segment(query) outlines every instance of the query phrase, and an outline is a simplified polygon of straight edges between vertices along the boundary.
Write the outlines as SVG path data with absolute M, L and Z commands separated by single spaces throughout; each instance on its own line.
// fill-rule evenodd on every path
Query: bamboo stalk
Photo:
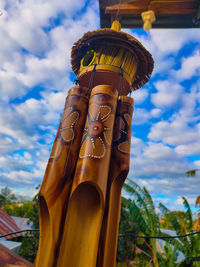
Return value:
M 116 260 L 117 243 L 118 237 L 118 230 L 120 217 L 121 195 L 121 190 L 124 182 L 127 176 L 129 171 L 130 149 L 130 139 L 131 123 L 133 108 L 133 99 L 124 95 L 119 98 L 116 114 L 115 123 L 115 131 L 113 141 L 111 158 L 108 181 L 107 188 L 106 200 L 106 204 L 103 221 L 101 233 L 101 239 L 99 247 L 98 263 L 97 264 L 98 267 L 114 267 Z
M 107 181 L 110 159 L 114 120 L 117 102 L 117 90 L 113 90 L 109 85 L 102 85 L 93 88 L 90 99 L 88 115 L 85 127 L 85 133 L 83 137 L 72 188 L 64 230 L 57 267 L 64 267 L 68 266 L 72 267 L 95 267 L 96 265 L 99 240 L 105 202 Z
M 70 194 L 75 168 L 81 141 L 82 133 L 85 122 L 88 103 L 87 90 L 79 87 L 75 87 L 70 90 L 66 100 L 65 108 L 62 116 L 60 125 L 53 146 L 39 194 L 39 211 L 40 233 L 39 247 L 34 266 L 37 267 L 48 267 L 55 266 L 56 257 L 59 246 L 59 239 L 62 234 L 62 226 L 66 211 Z

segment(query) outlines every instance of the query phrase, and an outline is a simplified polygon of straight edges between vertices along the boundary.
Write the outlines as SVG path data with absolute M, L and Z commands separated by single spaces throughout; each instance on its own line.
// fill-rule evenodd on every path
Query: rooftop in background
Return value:
M 0 240 L 0 244 L 4 246 L 15 253 L 18 254 L 22 243 L 20 242 L 11 241 L 5 240 L 2 238 Z
M 152 28 L 200 28 L 200 0 L 137 0 L 133 1 L 127 0 L 121 0 L 119 18 L 122 28 L 143 28 L 143 22 L 141 17 L 141 13 L 145 11 L 152 10 L 155 12 L 156 17 L 156 21 L 152 24 Z M 113 20 L 115 19 L 119 9 L 119 0 L 99 0 L 100 14 L 100 18 L 101 28 L 110 28 Z
M 33 224 L 34 223 L 30 222 L 29 218 L 25 218 L 13 216 L 10 217 L 13 218 L 16 224 L 20 229 L 21 230 L 29 230 L 33 229 Z
M 11 251 L 7 248 L 0 244 L 0 267 L 11 266 L 21 267 L 24 266 L 28 267 L 32 266 L 32 264 L 25 260 L 23 258 Z
M 15 222 L 15 220 L 0 208 L 0 235 L 4 235 L 12 232 L 20 231 L 20 229 Z M 14 235 L 7 236 L 6 239 L 11 239 L 16 237 L 20 235 L 12 234 Z

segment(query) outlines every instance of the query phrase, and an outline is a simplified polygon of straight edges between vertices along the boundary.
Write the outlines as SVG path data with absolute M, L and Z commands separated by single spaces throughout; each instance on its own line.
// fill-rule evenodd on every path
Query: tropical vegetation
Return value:
M 35 197 L 31 200 L 27 200 L 22 197 L 17 197 L 14 193 L 13 195 L 12 190 L 7 187 L 1 189 L 0 198 L 0 207 L 8 214 L 12 216 L 22 217 L 27 218 L 29 219 L 28 223 L 32 223 L 34 229 L 38 229 L 39 227 L 38 208 L 38 195 L 34 196 Z M 35 257 L 37 252 L 39 237 L 39 233 L 37 232 L 31 232 L 31 235 L 29 232 L 23 237 L 19 237 L 15 238 L 15 241 L 18 241 L 22 242 L 22 246 L 21 246 L 19 254 L 26 259 L 31 262 L 34 262 Z
M 191 208 L 186 198 L 183 197 L 183 203 L 186 211 L 171 211 L 161 203 L 156 208 L 151 196 L 145 187 L 141 187 L 129 179 L 127 179 L 127 183 L 123 186 L 129 198 L 122 197 L 121 204 L 121 216 L 119 228 L 119 233 L 117 257 L 117 267 L 129 267 L 133 266 L 144 267 L 200 267 L 200 235 L 191 235 L 184 237 L 180 237 L 180 235 L 186 235 L 200 229 L 200 217 L 193 221 Z M 33 222 L 34 228 L 39 229 L 38 214 L 37 194 L 30 202 L 23 199 L 19 199 L 14 195 L 10 189 L 6 187 L 1 190 L 0 197 L 0 205 L 7 213 L 11 215 L 29 218 Z M 39 233 L 33 233 L 22 238 L 22 246 L 20 250 L 20 255 L 34 263 L 38 245 Z M 172 239 L 165 229 L 172 230 L 178 237 Z M 198 206 L 200 203 L 200 197 L 198 197 L 196 203 Z M 180 261 L 180 254 L 183 256 Z M 156 236 L 161 238 L 151 238 Z
M 124 185 L 124 189 L 129 193 L 131 199 L 122 198 L 121 220 L 120 222 L 117 261 L 127 265 L 124 266 L 145 266 L 160 267 L 168 266 L 187 267 L 200 266 L 200 235 L 192 235 L 185 237 L 175 238 L 171 239 L 169 234 L 166 233 L 163 228 L 173 230 L 177 236 L 183 235 L 194 232 L 194 227 L 198 222 L 198 220 L 193 221 L 191 208 L 186 198 L 183 197 L 183 203 L 185 208 L 185 212 L 181 211 L 173 212 L 160 203 L 159 208 L 159 214 L 156 210 L 151 196 L 145 187 L 142 188 L 132 181 L 128 179 L 128 182 Z M 162 248 L 159 244 L 158 239 L 150 238 L 152 236 L 157 236 L 164 240 L 164 245 Z M 182 260 L 178 262 L 178 255 L 182 253 Z M 140 238 L 144 236 L 147 238 Z

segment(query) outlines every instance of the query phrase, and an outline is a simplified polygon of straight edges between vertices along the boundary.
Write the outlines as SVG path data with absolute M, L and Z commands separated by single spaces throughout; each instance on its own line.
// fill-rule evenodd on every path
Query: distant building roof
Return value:
M 8 249 L 2 245 L 0 243 L 0 267 L 14 266 L 18 267 L 20 266 L 24 266 L 29 267 L 33 265 L 18 255 Z
M 20 231 L 20 229 L 15 222 L 13 218 L 10 217 L 12 216 L 10 216 L 0 208 L 0 235 L 4 235 L 12 232 Z M 13 234 L 11 235 L 6 237 L 6 239 L 11 239 L 16 237 L 20 235 L 18 234 L 19 235 Z
M 5 240 L 1 238 L 0 240 L 0 244 L 4 246 L 10 250 L 12 250 L 14 252 L 18 254 L 22 243 L 20 242 L 11 241 Z
M 21 230 L 31 230 L 33 225 L 32 221 L 31 223 L 27 223 L 30 221 L 29 218 L 25 218 L 13 216 L 11 216 L 14 220 L 16 224 L 20 229 Z

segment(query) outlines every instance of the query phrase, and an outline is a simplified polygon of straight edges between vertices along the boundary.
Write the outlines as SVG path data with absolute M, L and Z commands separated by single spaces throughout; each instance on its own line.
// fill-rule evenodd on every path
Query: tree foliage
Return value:
M 117 261 L 123 261 L 127 263 L 127 266 L 129 266 L 131 260 L 134 260 L 135 266 L 153 266 L 155 267 L 164 266 L 169 260 L 170 264 L 175 264 L 177 256 L 171 244 L 168 244 L 167 249 L 167 253 L 164 258 L 162 254 L 157 248 L 157 243 L 156 239 L 144 238 L 146 239 L 136 238 L 128 234 L 136 235 L 153 236 L 167 236 L 167 234 L 161 232 L 160 227 L 159 217 L 155 210 L 155 207 L 151 196 L 148 191 L 145 187 L 142 188 L 134 182 L 128 179 L 128 183 L 124 184 L 124 188 L 132 199 L 128 199 L 122 198 L 122 208 L 119 232 L 124 234 L 119 239 L 118 248 Z M 171 258 L 169 259 L 166 258 L 166 255 Z
M 0 198 L 0 207 L 3 207 L 4 205 L 13 203 L 17 201 L 17 196 L 16 198 L 15 194 L 13 194 L 11 189 L 9 189 L 6 185 L 6 187 L 1 189 Z
M 184 257 L 184 258 L 178 265 L 177 263 L 177 267 L 199 267 L 200 265 L 200 239 L 199 235 L 192 235 L 190 236 L 171 240 L 169 242 L 174 244 L 177 248 L 177 249 L 183 253 Z M 177 216 L 177 213 L 169 212 L 163 214 L 166 216 L 168 215 L 169 220 L 172 226 L 172 229 L 175 230 L 177 235 L 184 235 L 188 233 L 193 232 L 193 225 L 192 214 L 190 206 L 186 198 L 183 197 L 183 203 L 186 211 L 184 216 Z M 164 207 L 163 203 L 161 206 Z M 164 212 L 164 209 L 161 210 Z
M 23 238 L 22 245 L 20 249 L 20 255 L 27 260 L 28 260 L 33 263 L 35 259 L 37 253 L 39 241 L 39 234 L 38 232 L 34 232 L 30 235 L 32 236 L 28 235 L 27 236 Z M 38 193 L 32 200 L 31 204 L 31 208 L 29 211 L 28 217 L 32 222 L 35 229 L 38 229 L 39 227 L 38 205 Z

